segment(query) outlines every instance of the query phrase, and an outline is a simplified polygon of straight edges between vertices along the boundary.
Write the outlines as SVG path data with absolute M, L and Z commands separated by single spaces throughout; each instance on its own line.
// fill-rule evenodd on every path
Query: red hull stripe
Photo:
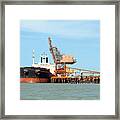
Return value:
M 20 78 L 20 82 L 23 83 L 48 83 L 49 81 L 49 79 L 47 78 Z

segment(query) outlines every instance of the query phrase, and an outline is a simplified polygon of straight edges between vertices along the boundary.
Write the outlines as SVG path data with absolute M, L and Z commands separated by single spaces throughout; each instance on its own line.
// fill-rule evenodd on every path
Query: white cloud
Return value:
M 65 21 L 40 21 L 36 20 L 38 21 L 32 21 L 26 20 L 21 22 L 21 27 L 24 31 L 25 30 L 36 32 L 39 32 L 51 34 L 56 35 L 67 37 L 90 37 L 94 38 L 99 37 L 99 24 L 98 20 L 96 24 L 96 21 L 69 21 L 71 20 Z

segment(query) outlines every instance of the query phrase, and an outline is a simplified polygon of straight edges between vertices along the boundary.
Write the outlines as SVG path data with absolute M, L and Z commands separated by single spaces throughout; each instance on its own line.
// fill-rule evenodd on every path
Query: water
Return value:
M 69 84 L 53 83 L 31 83 L 33 84 L 29 83 L 21 83 L 20 86 L 20 99 L 23 100 L 99 100 L 100 98 L 100 85 L 98 84 Z

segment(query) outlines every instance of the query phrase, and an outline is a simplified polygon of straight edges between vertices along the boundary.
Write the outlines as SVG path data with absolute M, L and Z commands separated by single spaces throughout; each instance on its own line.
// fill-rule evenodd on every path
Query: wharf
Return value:
M 72 77 L 74 78 L 70 77 L 64 77 L 66 76 L 62 77 L 53 76 L 52 78 L 51 76 L 50 82 L 53 83 L 77 83 L 75 84 L 80 83 L 94 83 L 99 84 L 100 82 L 100 76 L 92 76 L 78 77 Z

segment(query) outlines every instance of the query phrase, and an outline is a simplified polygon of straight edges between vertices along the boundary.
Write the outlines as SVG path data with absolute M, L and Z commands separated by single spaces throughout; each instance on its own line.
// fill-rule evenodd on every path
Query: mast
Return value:
M 35 59 L 34 48 L 32 51 L 32 65 L 36 64 L 35 63 Z

